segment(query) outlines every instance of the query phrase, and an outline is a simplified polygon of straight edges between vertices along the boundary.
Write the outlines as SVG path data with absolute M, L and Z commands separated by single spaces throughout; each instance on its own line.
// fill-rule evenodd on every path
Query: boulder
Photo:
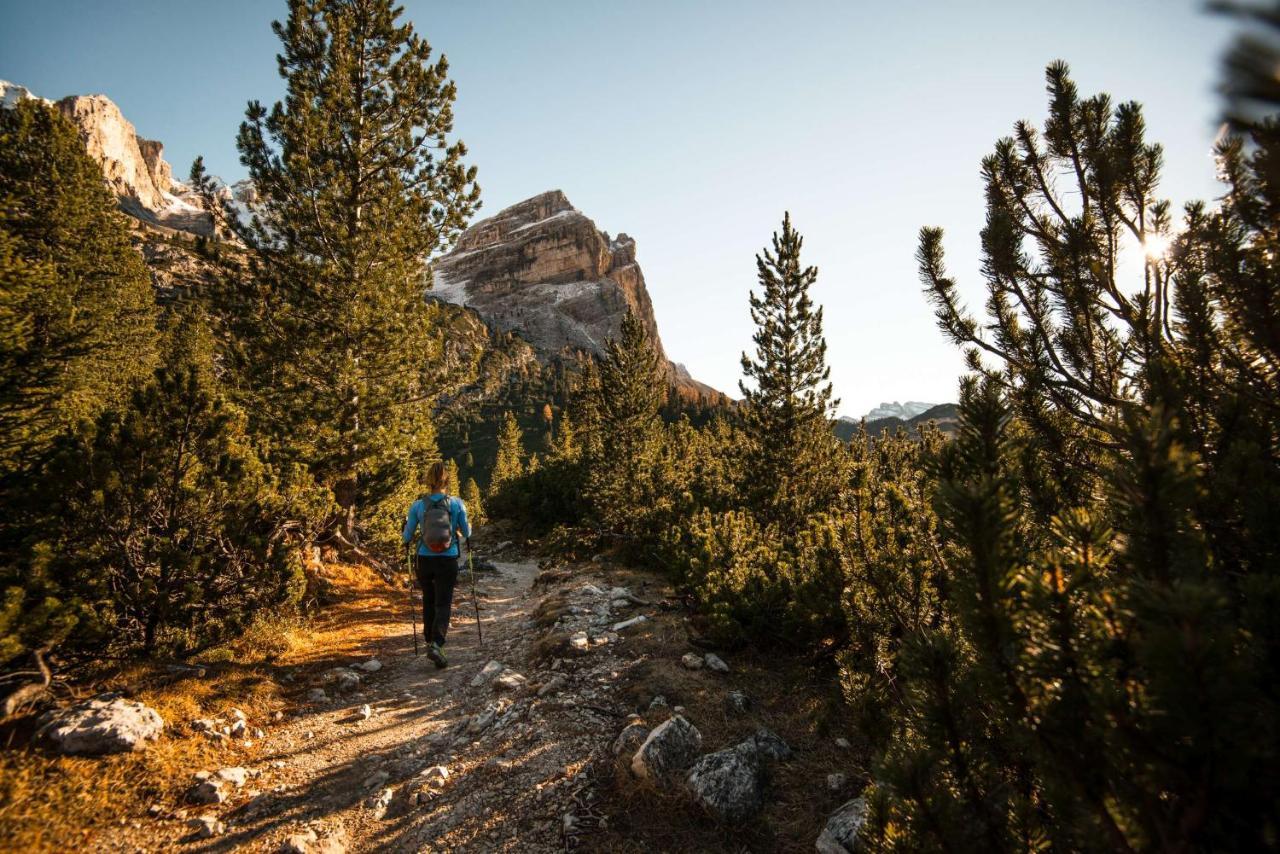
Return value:
M 359 675 L 351 669 L 342 667 L 337 667 L 330 670 L 330 677 L 336 690 L 340 692 L 344 692 L 353 691 L 359 687 L 361 681 Z
M 784 740 L 767 728 L 760 728 L 750 740 L 762 756 L 771 760 L 786 760 L 791 758 L 792 753 L 791 749 Z
M 650 730 L 642 721 L 634 720 L 626 725 L 615 739 L 612 748 L 613 754 L 617 756 L 634 753 L 644 742 L 648 735 Z
M 704 665 L 704 661 L 703 657 L 695 653 L 690 652 L 683 655 L 681 661 L 682 665 L 689 670 L 698 670 L 702 669 Z
M 857 798 L 845 803 L 832 814 L 816 842 L 816 850 L 821 854 L 853 854 L 857 849 L 858 834 L 866 821 L 868 810 L 867 804 L 864 798 Z
M 695 760 L 701 747 L 702 737 L 697 728 L 681 715 L 676 715 L 654 729 L 636 751 L 632 759 L 631 768 L 636 777 L 654 782 L 661 782 L 689 767 Z
M 41 720 L 40 736 L 53 744 L 59 752 L 69 754 L 98 755 L 143 750 L 162 733 L 165 723 L 155 710 L 139 702 L 127 700 L 115 694 L 104 694 L 69 708 L 48 713 Z
M 379 671 L 383 668 L 383 664 L 376 658 L 372 658 L 360 664 L 353 665 L 354 667 L 359 669 L 366 673 L 374 673 Z
M 313 688 L 308 691 L 307 696 L 307 701 L 318 703 L 326 702 L 328 699 L 326 692 L 320 688 Z
M 493 679 L 505 670 L 505 665 L 495 660 L 492 660 L 485 664 L 481 671 L 472 679 L 470 683 L 471 687 L 480 687 Z
M 744 821 L 759 811 L 763 804 L 763 787 L 759 754 L 748 741 L 742 745 L 708 754 L 697 760 L 687 774 L 686 783 L 696 802 L 715 818 L 722 822 L 733 823 Z
M 578 631 L 570 637 L 568 642 L 570 647 L 576 651 L 582 652 L 590 649 L 590 641 L 588 635 L 585 631 Z
M 827 774 L 826 779 L 827 788 L 831 791 L 837 792 L 843 789 L 847 783 L 847 775 L 839 772 Z
M 712 671 L 720 673 L 729 673 L 729 666 L 723 660 L 713 653 L 707 653 L 704 657 L 704 661 L 707 668 Z

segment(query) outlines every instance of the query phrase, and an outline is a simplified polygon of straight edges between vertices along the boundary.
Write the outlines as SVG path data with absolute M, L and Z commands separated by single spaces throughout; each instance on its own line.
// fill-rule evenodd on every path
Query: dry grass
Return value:
M 286 672 L 305 672 L 368 654 L 382 615 L 404 617 L 408 604 L 407 592 L 393 590 L 365 567 L 327 566 L 323 572 L 333 584 L 336 602 L 311 622 L 264 620 L 236 642 L 200 656 L 207 667 L 206 677 L 175 676 L 156 663 L 139 663 L 96 672 L 81 687 L 85 695 L 105 690 L 119 691 L 156 709 L 167 722 L 165 737 L 142 752 L 94 758 L 59 756 L 30 743 L 35 726 L 34 715 L 14 722 L 0 731 L 6 749 L 0 752 L 0 850 L 29 852 L 64 851 L 92 845 L 97 834 L 110 825 L 149 821 L 146 811 L 151 804 L 161 804 L 166 812 L 181 802 L 195 770 L 254 763 L 261 744 L 216 743 L 190 729 L 190 720 L 226 715 L 232 707 L 245 710 L 253 727 L 269 728 L 272 713 L 290 707 L 289 694 L 302 690 L 303 679 L 290 684 L 282 678 Z
M 866 785 L 867 756 L 856 747 L 860 740 L 849 728 L 834 673 L 818 671 L 806 660 L 774 656 L 765 658 L 748 650 L 721 653 L 733 670 L 728 674 L 686 670 L 679 662 L 683 653 L 704 651 L 692 644 L 686 612 L 681 608 L 644 608 L 651 621 L 627 633 L 626 648 L 635 663 L 621 671 L 618 684 L 629 711 L 638 712 L 651 727 L 665 719 L 665 714 L 645 714 L 654 695 L 663 695 L 671 706 L 682 705 L 703 736 L 703 752 L 730 747 L 767 725 L 793 748 L 794 758 L 771 766 L 763 810 L 754 820 L 730 829 L 716 823 L 687 798 L 679 786 L 662 791 L 637 785 L 622 763 L 597 770 L 602 811 L 610 817 L 606 829 L 586 842 L 588 850 L 605 852 L 700 851 L 812 851 L 815 839 L 831 813 Z M 606 574 L 608 583 L 626 586 L 649 601 L 671 596 L 670 588 L 649 573 L 615 569 Z M 731 714 L 725 707 L 725 695 L 734 688 L 750 696 L 754 705 L 747 715 Z M 835 772 L 844 772 L 850 780 L 844 791 L 827 790 L 826 775 Z M 833 741 L 842 735 L 855 745 L 852 750 L 840 750 Z

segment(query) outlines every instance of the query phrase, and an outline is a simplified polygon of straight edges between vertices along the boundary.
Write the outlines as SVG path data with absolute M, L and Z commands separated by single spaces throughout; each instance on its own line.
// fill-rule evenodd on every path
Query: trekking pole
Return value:
M 407 556 L 406 563 L 409 574 L 410 585 L 409 588 L 409 596 L 415 653 L 415 657 L 419 655 L 419 642 L 416 624 L 416 603 L 413 596 L 414 584 L 413 553 L 411 548 L 405 551 Z
M 478 601 L 476 593 L 474 570 L 473 555 L 469 537 L 467 543 L 468 567 L 471 580 L 471 584 L 473 603 L 476 618 L 479 643 L 483 645 L 483 638 Z

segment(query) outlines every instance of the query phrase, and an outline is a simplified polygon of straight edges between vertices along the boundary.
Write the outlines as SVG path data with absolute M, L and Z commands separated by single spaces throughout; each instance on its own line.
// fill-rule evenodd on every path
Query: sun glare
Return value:
M 1161 260 L 1171 245 L 1171 238 L 1167 235 L 1155 233 L 1148 233 L 1143 241 L 1143 247 L 1146 257 L 1151 260 Z

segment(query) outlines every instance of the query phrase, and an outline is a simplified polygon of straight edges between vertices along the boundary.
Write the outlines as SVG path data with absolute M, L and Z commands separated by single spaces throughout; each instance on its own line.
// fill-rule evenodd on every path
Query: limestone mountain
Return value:
M 141 137 L 112 100 L 104 94 L 70 95 L 57 101 L 39 99 L 54 107 L 72 122 L 78 131 L 87 153 L 101 166 L 105 180 L 117 197 L 122 210 L 141 222 L 161 229 L 196 234 L 209 234 L 211 222 L 186 184 L 174 178 L 171 165 L 163 158 L 163 142 Z M 8 108 L 19 100 L 36 97 L 26 87 L 0 80 L 0 107 Z M 245 181 L 222 189 L 226 197 L 242 204 L 252 201 L 252 189 Z
M 501 331 L 514 332 L 531 344 L 544 360 L 577 350 L 601 356 L 606 340 L 617 336 L 628 309 L 635 313 L 662 355 L 671 382 L 685 397 L 721 399 L 724 395 L 693 379 L 684 367 L 670 361 L 665 354 L 642 271 L 636 259 L 636 241 L 622 232 L 613 238 L 572 205 L 563 192 L 554 189 L 511 206 L 467 228 L 454 249 L 435 263 L 433 295 L 442 300 L 471 307 Z

